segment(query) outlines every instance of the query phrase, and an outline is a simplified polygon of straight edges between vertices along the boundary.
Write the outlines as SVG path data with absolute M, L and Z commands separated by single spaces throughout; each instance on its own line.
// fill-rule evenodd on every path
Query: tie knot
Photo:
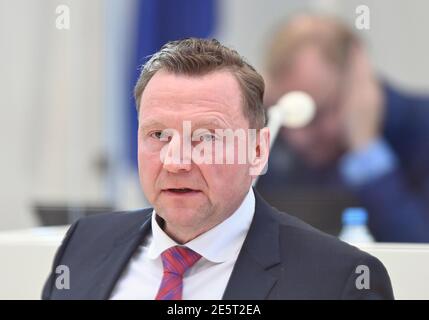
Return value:
M 175 246 L 164 251 L 161 255 L 162 261 L 163 263 L 164 273 L 172 273 L 181 276 L 198 261 L 202 256 L 187 247 Z

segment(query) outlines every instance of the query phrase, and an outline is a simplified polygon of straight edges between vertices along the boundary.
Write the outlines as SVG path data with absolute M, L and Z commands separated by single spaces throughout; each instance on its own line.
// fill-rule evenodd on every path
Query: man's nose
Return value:
M 191 170 L 192 162 L 192 152 L 191 143 L 187 141 L 183 141 L 183 137 L 179 135 L 174 135 L 168 143 L 166 144 L 164 153 L 165 153 L 161 160 L 163 163 L 163 168 L 168 171 L 174 173 L 182 172 L 186 172 Z

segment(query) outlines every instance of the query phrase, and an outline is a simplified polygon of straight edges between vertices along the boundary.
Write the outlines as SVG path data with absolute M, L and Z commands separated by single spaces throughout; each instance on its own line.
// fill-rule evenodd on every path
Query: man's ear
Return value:
M 248 152 L 250 168 L 249 166 L 249 174 L 254 177 L 265 174 L 268 168 L 269 149 L 270 143 L 270 133 L 268 127 L 261 128 L 263 129 L 256 130 L 256 137 L 250 137 L 248 146 L 251 150 Z

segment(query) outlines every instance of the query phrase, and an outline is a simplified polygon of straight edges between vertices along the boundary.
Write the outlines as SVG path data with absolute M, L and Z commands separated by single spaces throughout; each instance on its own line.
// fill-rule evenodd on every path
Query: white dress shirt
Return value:
M 241 205 L 229 218 L 184 245 L 198 253 L 203 257 L 183 275 L 183 292 L 182 296 L 183 300 L 209 299 L 220 300 L 223 295 L 239 253 L 251 224 L 255 209 L 255 197 L 251 187 Z M 173 246 L 179 245 L 162 230 L 155 219 L 156 213 L 152 211 L 152 232 L 138 249 L 130 261 L 127 267 L 118 281 L 109 299 L 154 299 L 160 286 L 163 274 L 163 267 L 161 257 L 162 252 Z

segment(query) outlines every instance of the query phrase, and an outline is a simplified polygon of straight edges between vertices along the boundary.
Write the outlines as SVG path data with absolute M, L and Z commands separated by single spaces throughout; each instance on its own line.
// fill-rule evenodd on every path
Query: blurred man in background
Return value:
M 257 189 L 264 195 L 279 194 L 279 190 L 289 190 L 282 199 L 286 199 L 291 189 L 298 188 L 299 198 L 310 201 L 303 190 L 310 190 L 314 194 L 332 189 L 332 195 L 325 199 L 332 202 L 341 202 L 340 195 L 348 193 L 352 195 L 351 205 L 362 204 L 369 212 L 369 226 L 376 240 L 388 242 L 429 242 L 429 98 L 412 96 L 398 91 L 379 79 L 373 72 L 362 44 L 348 28 L 334 18 L 301 14 L 279 28 L 273 37 L 267 53 L 267 92 L 264 103 L 270 107 L 284 94 L 295 90 L 307 92 L 314 100 L 316 105 L 316 114 L 309 124 L 300 128 L 283 128 L 278 137 L 270 158 L 268 174 L 260 179 Z M 316 197 L 313 211 L 319 212 L 316 205 L 326 203 Z

